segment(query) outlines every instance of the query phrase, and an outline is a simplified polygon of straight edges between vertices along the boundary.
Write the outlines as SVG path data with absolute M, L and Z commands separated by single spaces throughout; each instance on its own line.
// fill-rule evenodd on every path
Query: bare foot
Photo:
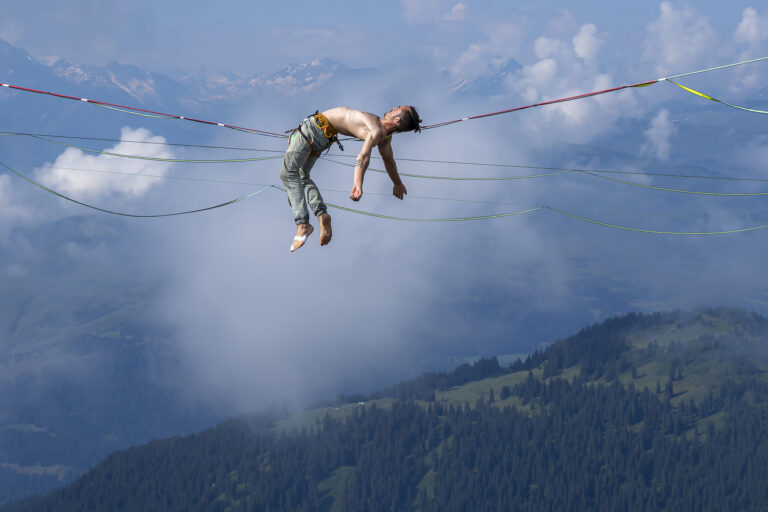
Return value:
M 302 247 L 305 243 L 307 238 L 314 230 L 313 226 L 307 223 L 308 224 L 301 224 L 297 226 L 297 232 L 295 236 L 291 247 L 290 252 L 293 252 Z
M 331 217 L 328 213 L 324 213 L 317 217 L 320 222 L 321 231 L 320 240 L 320 245 L 322 246 L 326 245 L 331 241 L 332 235 L 331 221 Z

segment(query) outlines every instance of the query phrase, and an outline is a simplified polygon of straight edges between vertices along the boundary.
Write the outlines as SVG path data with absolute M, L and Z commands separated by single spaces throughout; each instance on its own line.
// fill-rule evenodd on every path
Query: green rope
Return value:
M 718 235 L 740 233 L 767 228 L 768 225 L 764 225 L 730 230 L 702 232 L 665 231 L 631 227 L 608 223 L 591 219 L 548 206 L 534 207 L 519 211 L 488 215 L 465 217 L 443 218 L 415 218 L 392 216 L 377 213 L 354 209 L 331 203 L 326 203 L 329 207 L 356 214 L 389 220 L 415 222 L 449 222 L 486 220 L 519 215 L 545 209 L 577 220 L 605 227 L 636 232 L 652 234 L 685 236 L 698 235 Z M 66 200 L 85 207 L 106 213 L 133 218 L 150 218 L 176 216 L 206 211 L 230 205 L 252 197 L 270 188 L 285 191 L 283 187 L 268 185 L 257 191 L 216 205 L 198 209 L 164 214 L 144 215 L 124 213 L 97 207 L 74 199 L 49 188 L 6 165 L 0 161 L 1 166 L 31 184 L 49 193 Z
M 69 148 L 76 149 L 86 152 L 124 158 L 152 161 L 179 163 L 214 164 L 227 163 L 239 163 L 278 159 L 283 157 L 282 155 L 248 158 L 234 159 L 199 160 L 193 159 L 178 159 L 132 155 L 111 152 L 82 147 L 61 142 L 34 135 L 30 135 L 30 137 L 53 144 Z
M 107 105 L 102 104 L 97 102 L 89 101 L 89 104 L 98 106 L 107 109 L 124 113 L 144 117 L 150 118 L 165 119 L 177 119 L 177 116 L 163 115 L 155 115 L 131 111 Z
M 51 189 L 15 170 L 0 161 L 0 165 L 14 174 L 31 184 L 49 193 L 66 200 L 85 207 L 102 212 L 120 216 L 136 218 L 152 218 L 176 216 L 212 210 L 233 204 L 244 200 L 254 196 L 270 188 L 269 186 L 263 188 L 255 192 L 215 205 L 197 209 L 185 211 L 160 214 L 134 214 L 119 212 L 102 208 L 86 203 L 82 202 Z
M 160 179 L 220 184 L 271 187 L 271 184 L 248 181 L 239 181 L 183 176 L 174 176 L 107 170 L 102 170 L 74 168 L 49 165 L 37 166 L 30 164 L 15 164 L 31 167 L 39 167 L 80 172 L 134 176 Z M 523 206 L 519 203 L 513 202 L 468 199 L 459 198 L 415 195 L 409 194 L 408 198 L 461 203 L 482 204 L 513 206 Z M 596 210 L 604 213 L 652 216 L 667 218 L 691 218 L 688 216 L 656 212 L 644 212 L 600 209 Z M 325 188 L 324 192 L 330 192 L 347 194 L 348 190 Z M 383 197 L 391 197 L 391 193 L 369 192 L 365 194 Z M 724 218 L 728 220 L 733 220 L 733 218 Z
M 546 209 L 559 214 L 575 219 L 586 222 L 605 227 L 629 231 L 651 234 L 685 236 L 694 236 L 717 235 L 731 234 L 740 233 L 768 228 L 768 225 L 763 225 L 737 229 L 731 230 L 700 232 L 690 232 L 668 231 L 646 229 L 612 224 L 584 217 L 548 206 L 543 206 L 542 209 Z
M 564 171 L 560 173 L 556 173 L 514 177 L 482 178 L 459 178 L 469 180 L 487 180 L 523 179 L 566 174 L 576 172 L 589 173 L 665 177 L 679 179 L 692 179 L 730 181 L 755 182 L 766 183 L 768 179 L 727 176 L 715 176 L 639 171 L 626 171 L 574 168 L 551 167 L 493 163 L 458 161 L 399 158 L 398 158 L 398 161 L 463 165 L 547 170 L 552 171 Z M 257 148 L 246 148 L 238 147 L 172 143 L 152 141 L 140 141 L 105 138 L 51 135 L 17 132 L 0 132 L 0 136 L 7 136 L 11 135 L 35 137 L 50 137 L 115 142 L 121 142 L 198 148 L 277 153 L 283 155 L 285 150 L 269 150 Z M 445 179 L 457 179 L 457 178 L 415 174 L 400 174 L 418 178 Z M 334 154 L 333 157 L 356 158 L 355 156 Z M 342 165 L 352 167 L 342 162 L 335 161 L 326 157 L 328 161 Z M 386 172 L 375 168 L 374 172 Z M 372 159 L 380 158 L 372 155 Z
M 392 216 L 371 212 L 353 209 L 330 203 L 326 203 L 327 206 L 337 209 L 349 212 L 363 215 L 373 217 L 391 220 L 414 222 L 445 222 L 468 221 L 484 220 L 505 217 L 514 216 L 536 211 L 541 209 L 541 206 L 520 211 L 489 215 L 469 217 L 441 218 L 412 218 Z
M 505 217 L 513 216 L 535 211 L 541 209 L 541 207 L 535 207 L 520 211 L 489 215 L 468 217 L 446 218 L 412 218 L 392 216 L 354 209 L 331 203 L 326 203 L 327 206 L 344 211 L 357 214 L 373 217 L 392 220 L 414 222 L 448 222 L 465 221 L 482 220 Z M 286 193 L 286 188 L 272 185 L 274 188 Z
M 608 171 L 577 169 L 560 169 L 560 172 L 556 172 L 522 176 L 506 177 L 452 177 L 403 173 L 398 173 L 403 176 L 426 179 L 462 181 L 500 181 L 530 179 L 576 173 L 581 173 L 605 180 L 641 188 L 688 194 L 715 196 L 767 196 L 768 192 L 754 193 L 726 193 L 699 191 L 647 185 L 634 182 L 600 175 L 599 173 L 650 175 L 661 175 L 671 177 L 689 178 L 695 176 L 685 175 L 678 175 L 655 173 L 636 173 L 617 171 Z M 326 158 L 324 160 L 349 167 L 354 167 L 353 165 Z M 368 170 L 379 173 L 385 173 L 387 171 L 368 167 Z M 728 179 L 715 177 L 695 177 L 705 179 Z
M 145 144 L 209 149 L 219 149 L 239 151 L 258 152 L 267 152 L 284 154 L 286 150 L 272 150 L 257 148 L 248 148 L 228 146 L 177 143 L 153 141 L 143 141 L 98 137 L 78 136 L 51 134 L 45 134 L 25 132 L 0 132 L 0 136 L 25 136 L 32 137 L 36 136 L 41 137 L 49 137 L 67 139 L 85 140 L 105 142 L 121 142 L 139 144 Z
M 117 175 L 142 177 L 159 179 L 211 183 L 230 184 L 235 185 L 258 186 L 272 186 L 268 184 L 242 181 L 236 181 L 206 178 L 179 176 L 172 176 L 110 170 L 103 170 L 76 168 L 49 165 L 17 164 L 12 163 L 8 165 L 19 165 L 29 167 L 53 169 L 80 172 Z
M 669 79 L 665 80 L 688 92 L 700 97 L 737 109 L 750 112 L 762 114 L 768 114 L 768 111 L 747 108 L 731 104 L 721 100 L 715 98 L 706 94 L 683 85 L 677 83 Z
M 697 191 L 656 186 L 647 185 L 625 180 L 603 176 L 587 171 L 578 171 L 584 174 L 592 176 L 600 179 L 614 182 L 636 187 L 655 190 L 686 194 L 713 196 L 734 196 L 738 197 L 759 196 L 768 196 L 768 192 L 748 193 L 728 193 Z
M 542 177 L 556 176 L 576 172 L 573 170 L 561 170 L 556 172 L 533 175 L 505 177 L 454 177 L 414 174 L 413 173 L 397 172 L 401 176 L 437 180 L 464 181 L 502 181 L 541 178 Z M 324 160 L 341 165 L 354 168 L 355 165 L 324 158 Z M 370 167 L 366 170 L 378 173 L 387 173 L 387 171 Z

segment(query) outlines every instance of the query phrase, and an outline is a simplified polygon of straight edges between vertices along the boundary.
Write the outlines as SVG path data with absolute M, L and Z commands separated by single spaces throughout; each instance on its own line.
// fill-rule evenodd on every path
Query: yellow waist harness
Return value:
M 316 111 L 315 114 L 311 116 L 314 123 L 322 131 L 325 136 L 331 143 L 335 142 L 339 147 L 342 152 L 344 149 L 338 138 L 338 131 L 331 123 L 326 116 L 318 111 Z M 292 130 L 288 130 L 284 133 L 299 133 L 304 139 L 310 147 L 311 154 L 318 155 L 322 152 L 317 152 L 312 149 L 312 144 L 310 138 L 301 131 L 301 123 L 298 127 Z
M 338 132 L 323 113 L 317 112 L 316 113 L 313 118 L 313 122 L 321 129 L 326 137 L 327 138 L 332 141 L 335 139 L 338 134 Z

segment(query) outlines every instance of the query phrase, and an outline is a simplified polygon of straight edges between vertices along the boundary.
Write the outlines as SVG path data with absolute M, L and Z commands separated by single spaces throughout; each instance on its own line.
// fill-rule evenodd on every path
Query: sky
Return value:
M 73 276 L 128 267 L 148 282 L 162 283 L 152 301 L 154 315 L 174 328 L 181 367 L 175 370 L 176 381 L 213 400 L 226 399 L 245 411 L 279 398 L 302 402 L 310 389 L 317 394 L 386 382 L 389 375 L 412 375 L 453 357 L 525 351 L 615 313 L 731 304 L 768 314 L 762 258 L 768 239 L 766 230 L 719 237 L 657 236 L 591 225 L 547 211 L 482 222 L 430 224 L 389 222 L 334 211 L 334 240 L 322 249 L 314 236 L 298 254 L 287 254 L 294 228 L 283 196 L 270 190 L 243 204 L 196 216 L 145 223 L 126 221 L 111 227 L 124 235 L 97 248 L 68 245 L 62 260 Z M 371 70 L 373 80 L 292 97 L 249 99 L 229 110 L 225 122 L 265 129 L 289 128 L 317 105 L 345 105 L 381 113 L 402 102 L 418 105 L 423 120 L 431 123 L 768 55 L 768 9 L 754 2 L 532 2 L 412 0 L 397 2 L 267 3 L 239 0 L 220 3 L 169 0 L 164 2 L 75 0 L 67 3 L 34 0 L 4 5 L 0 37 L 40 59 L 57 56 L 84 67 L 116 61 L 175 76 L 205 69 L 247 76 L 271 73 L 291 64 L 331 57 L 348 68 Z M 768 150 L 761 117 L 706 103 L 667 84 L 657 85 L 396 138 L 395 157 L 543 166 L 767 176 L 763 163 Z M 404 179 L 410 195 L 403 203 L 392 199 L 386 178 L 368 173 L 365 199 L 357 206 L 346 200 L 352 171 L 322 161 L 313 173 L 329 202 L 405 217 L 469 216 L 551 206 L 608 222 L 658 230 L 711 231 L 755 225 L 768 218 L 758 199 L 665 194 L 580 175 L 497 184 Z M 252 191 L 253 187 L 188 184 L 159 180 L 74 174 L 42 165 L 276 183 L 277 165 L 269 162 L 234 169 L 147 162 L 119 162 L 69 149 L 37 164 L 36 176 L 46 185 L 84 200 L 130 210 L 156 211 L 210 204 Z M 40 225 L 88 211 L 53 201 L 6 173 L 0 176 L 0 239 L 7 247 Z M 733 102 L 766 100 L 766 63 L 693 78 L 686 83 Z M 136 148 L 128 140 L 176 140 L 166 120 L 130 120 L 109 135 L 123 140 L 108 147 L 116 153 Z M 400 170 L 456 176 L 539 172 L 401 161 Z M 634 175 L 640 185 L 759 192 L 760 185 L 676 182 Z M 207 142 L 230 145 L 255 143 L 243 135 L 210 131 Z M 145 156 L 186 157 L 194 153 L 158 145 Z M 5 266 L 5 277 L 17 284 L 26 276 L 23 262 Z M 449 92 L 462 83 L 494 93 Z M 419 196 L 479 201 L 475 203 L 423 200 Z M 280 142 L 258 140 L 261 148 L 280 150 Z
M 666 16 L 658 2 L 619 3 L 600 0 L 575 6 L 567 2 L 550 0 L 536 2 L 415 0 L 374 4 L 370 2 L 333 2 L 329 5 L 302 1 L 287 3 L 229 0 L 225 6 L 199 0 L 166 2 L 77 0 L 65 4 L 44 0 L 35 0 L 22 4 L 6 1 L 4 19 L 0 23 L 0 37 L 29 51 L 35 58 L 61 54 L 76 64 L 102 64 L 115 59 L 159 71 L 176 68 L 191 71 L 203 66 L 246 74 L 277 69 L 291 62 L 303 62 L 318 57 L 331 57 L 353 67 L 383 67 L 407 60 L 437 61 L 447 66 L 475 48 L 494 44 L 508 46 L 505 50 L 520 55 L 539 35 L 562 35 L 588 23 L 596 26 L 602 39 L 610 43 L 601 54 L 601 62 L 624 61 L 625 66 L 638 61 L 645 51 L 649 26 L 655 21 L 665 24 L 667 41 L 686 37 L 686 31 L 676 31 L 675 23 L 681 23 L 705 37 L 714 36 L 720 43 L 733 44 L 731 35 L 742 20 L 745 9 L 752 7 L 760 18 L 759 5 L 741 1 L 727 4 L 711 1 L 671 4 Z M 687 48 L 666 48 L 672 54 Z

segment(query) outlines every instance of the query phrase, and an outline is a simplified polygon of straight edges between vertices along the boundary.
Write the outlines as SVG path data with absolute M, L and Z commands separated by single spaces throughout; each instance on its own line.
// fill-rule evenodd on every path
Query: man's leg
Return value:
M 306 239 L 312 232 L 314 228 L 309 223 L 309 216 L 301 174 L 301 170 L 310 154 L 310 148 L 300 134 L 294 133 L 290 140 L 288 149 L 284 157 L 280 177 L 286 189 L 288 199 L 292 209 L 297 229 L 291 248 L 291 253 L 304 245 Z
M 332 236 L 331 222 L 331 218 L 327 211 L 327 207 L 323 201 L 322 197 L 318 188 L 314 182 L 310 177 L 310 172 L 319 155 L 309 155 L 299 172 L 306 202 L 320 222 L 321 229 L 320 242 L 321 246 L 327 245 L 330 241 Z

